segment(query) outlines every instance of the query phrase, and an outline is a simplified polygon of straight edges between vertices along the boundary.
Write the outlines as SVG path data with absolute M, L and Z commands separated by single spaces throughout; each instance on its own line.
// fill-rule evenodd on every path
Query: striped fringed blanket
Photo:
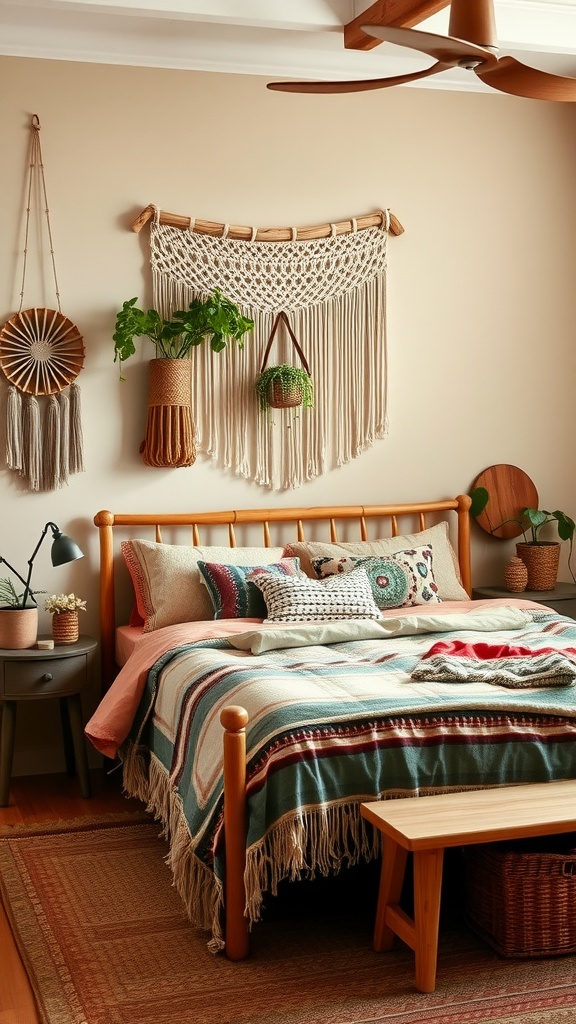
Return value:
M 222 736 L 219 714 L 226 704 L 242 705 L 248 712 L 247 742 L 248 756 L 247 914 L 251 922 L 259 919 L 264 892 L 275 893 L 279 882 L 332 871 L 378 855 L 378 839 L 358 812 L 364 800 L 575 777 L 576 769 L 576 687 L 514 689 L 483 682 L 413 681 L 413 671 L 437 640 L 478 643 L 483 625 L 470 619 L 413 615 L 414 629 L 407 628 L 407 619 L 398 620 L 398 637 L 387 623 L 385 636 L 378 634 L 380 624 L 339 624 L 247 632 L 239 636 L 190 644 L 168 651 L 152 668 L 130 738 L 123 750 L 126 791 L 141 797 L 162 820 L 170 841 L 169 863 L 191 920 L 212 931 L 211 949 L 222 948 L 223 815 Z M 514 642 L 530 652 L 545 647 L 559 652 L 576 648 L 576 622 L 543 612 L 533 617 L 516 611 L 516 622 L 485 635 L 492 645 Z

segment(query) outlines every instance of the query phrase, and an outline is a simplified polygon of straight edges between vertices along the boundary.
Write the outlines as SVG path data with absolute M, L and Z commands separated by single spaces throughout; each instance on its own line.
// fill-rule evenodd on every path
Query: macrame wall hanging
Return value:
M 75 382 L 84 362 L 83 341 L 78 329 L 62 312 L 56 270 L 40 140 L 40 122 L 36 114 L 32 118 L 20 305 L 18 312 L 7 321 L 0 331 L 0 364 L 8 383 L 6 410 L 6 462 L 8 468 L 18 473 L 30 491 L 54 490 L 67 483 L 70 474 L 83 471 L 82 437 L 79 388 Z M 38 308 L 23 309 L 29 248 L 31 212 L 34 206 L 45 211 L 48 239 L 58 309 Z
M 388 232 L 403 233 L 402 225 L 387 211 L 331 225 L 300 229 L 252 229 L 196 221 L 162 212 L 152 206 L 145 209 L 133 226 L 136 231 L 151 219 L 150 239 L 154 305 L 164 317 L 217 287 L 255 321 L 254 330 L 242 349 L 235 346 L 224 358 L 214 359 L 205 345 L 193 351 L 192 402 L 196 420 L 197 447 L 226 469 L 271 489 L 293 488 L 355 458 L 387 433 L 386 274 Z M 270 416 L 261 412 L 255 393 L 255 384 L 275 317 L 282 311 L 293 334 L 297 336 L 310 368 L 315 390 L 314 409 L 303 409 L 297 416 L 289 407 Z M 279 362 L 293 362 L 292 340 L 285 331 Z

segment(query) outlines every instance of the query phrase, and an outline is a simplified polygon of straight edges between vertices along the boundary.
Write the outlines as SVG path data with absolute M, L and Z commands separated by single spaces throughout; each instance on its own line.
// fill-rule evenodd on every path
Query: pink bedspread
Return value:
M 143 693 L 149 670 L 164 653 L 181 645 L 205 640 L 223 638 L 246 632 L 256 624 L 264 630 L 268 626 L 259 619 L 242 618 L 204 621 L 173 625 L 142 635 L 136 644 L 132 654 L 101 701 L 85 729 L 85 733 L 96 749 L 106 757 L 114 758 L 128 735 Z M 400 609 L 392 609 L 383 612 L 383 618 L 389 618 L 426 612 L 436 615 L 473 612 L 495 607 L 496 601 L 487 599 L 482 601 L 458 602 L 447 601 L 431 606 L 412 606 Z M 541 608 L 532 602 L 516 598 L 507 598 L 497 602 L 502 605 L 529 608 Z M 278 623 L 269 623 L 269 629 L 278 628 Z

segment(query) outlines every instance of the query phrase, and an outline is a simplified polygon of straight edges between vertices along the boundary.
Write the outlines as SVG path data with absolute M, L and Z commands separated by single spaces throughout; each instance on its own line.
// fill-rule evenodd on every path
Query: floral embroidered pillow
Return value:
M 375 602 L 380 609 L 397 608 L 407 604 L 412 584 L 412 574 L 400 561 L 393 558 L 367 558 L 352 556 L 342 556 L 337 558 L 322 557 L 312 560 L 312 565 L 318 578 L 325 578 L 343 573 L 350 573 L 358 564 L 363 567 L 370 582 Z
M 396 552 L 388 558 L 379 557 L 343 556 L 335 558 L 318 558 L 311 561 L 317 576 L 323 577 L 351 571 L 360 564 L 366 571 L 371 584 L 374 597 L 379 608 L 383 609 L 441 602 L 437 585 L 434 579 L 432 545 L 429 544 Z

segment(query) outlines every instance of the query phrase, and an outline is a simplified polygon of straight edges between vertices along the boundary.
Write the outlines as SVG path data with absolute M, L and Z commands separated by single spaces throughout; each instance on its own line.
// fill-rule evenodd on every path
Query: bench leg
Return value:
M 418 851 L 414 853 L 414 910 L 415 932 L 415 978 L 416 988 L 422 992 L 433 992 L 435 988 L 438 944 L 443 858 L 443 848 L 434 850 Z
M 407 857 L 407 850 L 396 843 L 391 839 L 385 837 L 378 899 L 373 944 L 374 951 L 380 952 L 391 949 L 395 933 L 386 922 L 386 914 L 388 906 L 399 904 L 404 877 Z

